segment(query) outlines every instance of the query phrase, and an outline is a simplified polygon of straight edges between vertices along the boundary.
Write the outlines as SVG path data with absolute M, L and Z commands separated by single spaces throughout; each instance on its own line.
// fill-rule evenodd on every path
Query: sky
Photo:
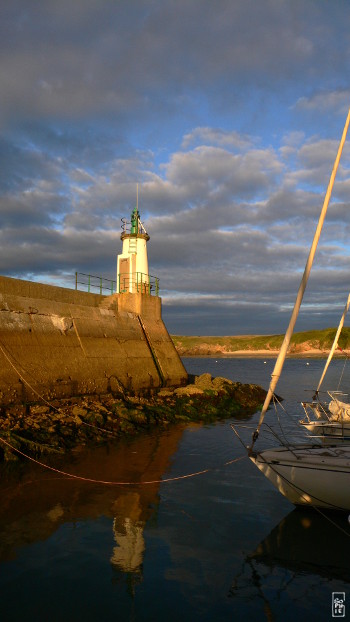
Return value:
M 149 235 L 148 252 L 150 274 L 159 277 L 163 318 L 171 335 L 283 334 L 287 326 L 326 192 L 350 104 L 350 4 L 349 0 L 54 0 L 15 0 L 0 3 L 0 275 L 74 288 L 75 272 L 115 279 L 117 256 L 121 251 L 121 217 L 129 218 L 136 203 L 137 183 L 140 217 Z M 296 330 L 325 328 L 338 325 L 350 288 L 350 132 L 342 155 L 326 219 Z

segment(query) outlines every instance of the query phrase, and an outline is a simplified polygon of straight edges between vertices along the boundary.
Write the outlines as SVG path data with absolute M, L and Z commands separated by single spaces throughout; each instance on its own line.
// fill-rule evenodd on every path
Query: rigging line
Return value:
M 275 395 L 275 399 L 280 407 L 284 412 L 285 414 L 289 419 L 292 425 L 298 430 L 299 430 L 299 428 L 298 424 L 288 412 L 278 398 Z M 283 426 L 281 425 L 279 416 L 277 414 L 277 418 L 280 425 L 281 432 L 287 446 L 289 447 L 289 445 L 288 440 L 287 440 L 283 431 Z M 308 430 L 303 430 L 303 431 L 307 438 L 312 438 L 312 437 Z M 277 413 L 277 409 L 276 412 Z
M 284 411 L 287 415 L 288 417 L 288 414 L 282 406 L 281 404 L 275 395 L 273 397 L 273 403 L 277 419 L 282 436 L 286 444 L 288 443 L 288 442 L 284 433 L 283 429 L 277 408 L 276 404 L 280 405 Z
M 276 400 L 280 407 L 284 412 L 289 419 L 292 424 L 294 425 L 296 429 L 300 429 L 297 423 L 284 407 L 282 403 L 280 401 L 277 396 L 274 396 L 275 401 Z M 281 432 L 286 442 L 287 446 L 289 446 L 288 442 L 284 434 L 283 429 L 283 428 L 280 423 Z M 307 429 L 302 431 L 306 434 L 307 438 L 313 438 Z M 280 421 L 278 414 L 277 416 L 279 423 Z
M 341 532 L 348 537 L 350 537 L 350 535 L 348 531 L 347 531 L 330 518 L 330 517 L 317 506 L 312 505 L 311 508 L 317 512 L 330 523 Z M 290 485 L 294 485 L 292 483 L 287 480 L 286 480 Z M 337 510 L 337 506 L 333 506 L 336 508 Z
M 52 409 L 59 413 L 60 409 L 55 407 L 55 406 L 44 398 L 44 396 L 34 389 L 34 388 L 23 376 L 12 362 L 0 342 L 0 349 L 4 355 L 7 360 L 15 371 L 19 376 L 23 383 L 24 383 L 45 403 Z M 93 428 L 106 433 L 113 436 L 114 438 L 118 438 L 118 435 L 114 434 L 114 432 L 98 426 L 88 423 L 81 419 L 82 424 Z M 28 370 L 24 370 L 28 373 Z
M 131 482 L 122 482 L 98 480 L 72 474 L 50 466 L 35 459 L 21 451 L 13 446 L 0 436 L 0 441 L 11 449 L 32 462 L 37 464 L 49 470 L 74 479 L 91 483 L 107 485 L 124 486 L 137 486 L 153 484 L 164 483 L 186 479 L 207 473 L 214 470 L 213 468 L 209 468 L 199 471 L 175 477 L 158 480 Z M 237 462 L 246 457 L 247 456 L 241 456 L 224 464 L 224 466 Z
M 271 433 L 274 438 L 277 439 L 280 444 L 281 445 L 287 449 L 296 457 L 296 453 L 293 450 L 293 445 L 287 442 L 289 441 L 284 442 L 277 433 L 270 425 L 265 422 L 263 424 L 267 429 L 267 431 Z M 248 449 L 249 451 L 249 447 L 245 445 L 235 428 L 233 424 L 231 424 L 231 428 L 236 435 L 238 439 L 246 450 Z M 241 427 L 247 427 L 247 429 L 251 429 L 251 427 L 243 426 L 238 426 Z M 318 442 L 317 446 L 321 446 Z
M 25 379 L 12 362 L 3 347 L 1 343 L 0 344 L 0 349 L 7 360 L 11 366 L 19 376 L 23 383 L 27 385 L 32 391 L 50 407 L 59 412 L 59 409 L 58 409 L 47 401 L 44 397 L 35 390 L 29 382 L 25 380 Z
M 293 488 L 298 492 L 300 492 L 302 497 L 307 501 L 307 497 L 313 496 L 312 498 L 325 504 L 325 501 L 313 495 L 311 495 L 305 490 L 298 486 L 292 482 L 285 476 L 280 473 L 274 468 L 272 464 L 267 461 L 261 453 L 259 453 L 260 458 L 263 460 L 276 475 L 278 479 L 278 477 L 284 480 L 287 484 Z M 347 511 L 340 506 L 335 505 L 331 503 L 327 503 L 330 507 L 331 505 L 333 509 L 338 510 Z M 306 503 L 306 507 L 317 507 L 313 505 Z M 350 535 L 346 532 L 349 537 Z
M 61 411 L 53 405 L 44 398 L 42 394 L 38 393 L 25 379 L 18 370 L 12 362 L 6 353 L 0 341 L 0 349 L 12 367 L 19 376 L 24 383 L 42 400 L 51 408 L 55 410 L 55 411 L 59 413 Z M 92 424 L 90 424 L 81 419 L 82 424 L 113 436 L 113 438 L 118 438 L 118 435 L 111 431 Z M 28 370 L 24 370 L 27 372 L 28 374 Z M 11 354 L 14 359 L 15 357 Z M 15 362 L 19 364 L 18 361 Z
M 280 437 L 274 429 L 266 422 L 264 422 L 264 425 L 272 435 L 272 436 L 276 438 L 282 446 L 290 448 L 289 447 L 288 441 L 285 438 L 282 431 L 283 438 Z M 283 439 L 284 437 L 285 441 L 283 441 Z
M 314 506 L 310 506 L 326 519 L 335 527 L 344 533 L 348 538 L 350 535 L 348 532 L 338 525 L 329 517 L 318 507 L 313 505 Z M 277 476 L 279 476 L 287 482 L 290 486 L 295 488 L 295 489 L 300 491 L 304 495 L 308 495 L 308 493 L 302 489 L 298 487 L 290 481 L 284 476 L 279 474 L 273 467 L 272 465 L 269 465 L 271 469 L 275 472 Z M 231 423 L 231 427 L 243 446 L 245 447 L 240 437 L 232 424 Z M 337 509 L 340 509 L 336 506 L 333 506 Z M 266 464 L 268 464 L 266 460 L 264 459 Z M 263 458 L 261 455 L 260 453 L 260 457 Z M 272 434 L 274 432 L 271 430 Z M 313 498 L 317 499 L 316 497 Z
M 87 425 L 85 426 L 91 427 L 98 430 L 106 433 L 112 436 L 114 437 L 112 438 L 118 438 L 118 434 L 114 434 L 114 432 L 106 429 L 107 428 L 102 428 L 98 426 L 93 425 L 86 422 L 81 419 L 82 424 Z
M 22 363 L 18 360 L 16 358 L 13 353 L 14 352 L 10 352 L 9 348 L 5 346 L 1 341 L 0 344 L 2 343 L 2 346 L 4 350 L 10 354 L 12 358 L 20 368 L 21 368 L 26 372 L 27 376 L 31 377 L 34 380 L 36 380 L 36 376 L 30 371 L 24 367 Z M 16 368 L 12 365 L 15 371 L 20 375 L 20 373 L 17 368 Z M 11 365 L 11 361 L 9 361 L 10 363 Z
M 350 537 L 350 535 L 348 532 L 338 525 L 330 518 L 319 508 L 315 505 L 310 506 L 326 519 L 335 527 L 342 532 L 348 537 Z M 292 487 L 296 490 L 300 491 L 302 494 L 302 496 L 308 495 L 307 491 L 304 490 L 298 487 L 290 481 L 284 476 L 279 474 L 273 467 L 270 463 L 269 467 L 275 472 L 277 476 L 279 476 L 283 479 Z M 233 425 L 230 426 L 244 447 L 243 442 L 233 426 Z M 260 457 L 264 459 L 265 463 L 268 464 L 266 460 L 260 455 Z M 339 509 L 338 506 L 332 506 L 336 509 Z M 322 502 L 323 501 L 314 497 L 316 499 Z M 272 434 L 274 432 L 271 430 Z
M 275 436 L 281 445 L 287 449 L 296 457 L 297 457 L 295 452 L 293 450 L 293 445 L 286 443 L 285 445 L 283 442 L 279 437 L 275 431 L 265 422 L 264 425 L 269 429 L 273 436 Z
M 337 348 L 342 352 L 341 348 L 339 347 L 338 342 L 340 335 L 344 325 L 345 320 L 350 304 L 350 295 L 349 293 L 347 300 L 341 319 L 339 323 L 337 331 L 334 338 L 333 343 L 329 352 L 327 360 L 316 390 L 316 396 L 320 388 L 324 379 L 329 366 L 333 358 L 334 353 Z
M 274 399 L 280 407 L 283 410 L 285 414 L 294 425 L 296 425 L 295 419 L 292 416 L 284 407 L 282 403 L 278 398 L 277 395 L 274 394 Z
M 318 222 L 300 284 L 288 327 L 285 334 L 271 377 L 269 388 L 264 402 L 256 429 L 253 435 L 250 447 L 250 452 L 252 452 L 255 443 L 259 435 L 259 432 L 282 371 L 293 333 L 311 270 L 329 203 L 343 147 L 350 122 L 350 108 L 349 108 L 342 136 L 328 186 L 323 205 Z
M 340 526 L 334 521 L 326 514 L 323 512 L 322 512 L 320 508 L 316 506 L 313 506 L 313 510 L 314 509 L 324 518 L 329 522 L 335 527 L 349 537 L 350 535 L 347 531 Z
M 223 466 L 226 466 L 237 462 L 248 457 L 247 455 L 243 455 L 243 456 L 236 458 L 232 460 L 228 461 L 223 464 Z
M 344 356 L 346 357 L 345 359 L 342 372 L 340 377 L 337 389 L 339 391 L 342 380 L 344 373 L 347 362 L 348 357 L 347 356 L 347 355 Z

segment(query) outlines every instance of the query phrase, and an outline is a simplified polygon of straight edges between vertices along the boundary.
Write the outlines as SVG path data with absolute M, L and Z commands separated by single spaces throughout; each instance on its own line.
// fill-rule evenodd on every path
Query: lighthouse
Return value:
M 150 294 L 152 289 L 155 287 L 154 293 L 158 294 L 158 279 L 155 279 L 149 275 L 148 270 L 147 243 L 150 238 L 140 219 L 140 214 L 138 208 L 138 199 L 137 204 L 131 214 L 131 220 L 128 222 L 126 218 L 122 218 L 122 228 L 121 239 L 123 243 L 122 252 L 118 257 L 117 266 L 117 293 L 133 293 Z

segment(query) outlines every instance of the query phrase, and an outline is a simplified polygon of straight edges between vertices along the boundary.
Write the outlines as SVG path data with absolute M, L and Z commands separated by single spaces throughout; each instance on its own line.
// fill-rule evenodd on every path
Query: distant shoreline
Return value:
M 276 359 L 280 351 L 272 352 L 274 351 L 258 351 L 254 352 L 240 351 L 230 353 L 198 354 L 200 353 L 194 354 L 181 353 L 180 358 L 210 358 L 217 359 L 240 358 L 272 359 Z M 296 359 L 300 358 L 323 359 L 327 359 L 328 353 L 326 352 L 300 352 L 288 354 L 286 358 Z M 334 358 L 343 358 L 338 353 Z
M 284 335 L 249 335 L 227 336 L 185 336 L 177 335 L 171 337 L 177 351 L 180 357 L 234 358 L 276 358 L 280 350 Z M 292 337 L 288 351 L 287 358 L 314 358 L 323 359 L 327 357 L 332 347 L 336 333 L 335 327 L 321 330 L 295 333 Z M 350 355 L 350 328 L 343 328 L 338 341 L 338 345 L 333 357 L 340 358 Z

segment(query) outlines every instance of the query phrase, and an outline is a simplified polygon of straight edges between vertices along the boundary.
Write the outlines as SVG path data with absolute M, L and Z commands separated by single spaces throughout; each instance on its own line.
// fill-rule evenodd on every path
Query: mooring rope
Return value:
M 319 498 L 314 495 L 310 495 L 310 493 L 304 489 L 298 486 L 293 482 L 276 470 L 272 464 L 266 460 L 264 456 L 259 452 L 259 457 L 265 462 L 274 473 L 288 484 L 292 488 L 299 493 L 301 497 L 306 501 L 303 507 L 310 507 L 318 512 L 332 524 L 336 527 L 348 537 L 350 537 L 350 533 L 338 525 L 324 513 L 322 511 L 319 507 L 313 504 L 309 504 L 308 500 L 310 496 L 321 503 L 326 504 L 325 500 Z M 348 511 L 344 508 L 328 502 L 328 506 L 333 506 L 329 509 L 337 510 Z
M 24 377 L 12 362 L 6 352 L 0 341 L 0 349 L 7 360 L 16 373 L 18 374 L 23 383 L 27 385 L 41 400 L 49 406 L 49 408 L 54 410 L 58 413 L 60 413 L 60 409 L 55 407 L 53 404 L 46 400 L 43 395 L 38 392 Z M 93 428 L 110 435 L 114 437 L 114 438 L 118 438 L 118 435 L 111 431 L 92 424 L 90 424 L 81 419 L 81 423 L 86 426 Z M 25 371 L 29 374 L 28 370 Z M 13 355 L 12 353 L 12 357 L 15 358 Z M 17 362 L 19 365 L 21 364 Z
M 209 468 L 199 471 L 175 477 L 157 480 L 133 482 L 110 481 L 98 480 L 93 478 L 89 478 L 69 473 L 53 467 L 41 462 L 18 449 L 0 436 L 0 442 L 30 461 L 35 463 L 46 469 L 60 474 L 70 478 L 97 484 L 121 486 L 128 486 L 158 484 L 186 479 L 204 474 L 216 470 L 213 468 Z M 222 464 L 226 466 L 239 461 L 247 456 L 241 456 Z
M 175 481 L 201 475 L 213 470 L 211 468 L 196 472 L 172 478 L 142 482 L 120 482 L 97 480 L 93 478 L 88 478 L 81 476 L 79 476 L 57 469 L 39 461 L 18 449 L 0 436 L 0 441 L 13 451 L 16 452 L 23 457 L 39 465 L 44 468 L 55 472 L 70 478 L 97 484 L 112 485 L 126 486 L 152 484 Z M 11 366 L 19 376 L 22 381 L 42 400 L 51 408 L 59 412 L 60 412 L 58 408 L 51 404 L 37 391 L 32 386 L 23 376 L 12 362 L 1 343 L 0 341 L 0 349 Z M 111 435 L 116 438 L 117 436 L 112 431 L 93 425 L 81 420 L 84 425 L 88 426 Z M 227 462 L 222 466 L 226 466 L 236 462 L 246 457 L 247 456 L 242 456 Z
M 23 376 L 12 362 L 1 343 L 0 344 L 0 349 L 7 360 L 16 373 L 18 374 L 23 383 L 27 385 L 33 392 L 51 408 L 52 408 L 58 412 L 59 412 L 59 409 L 58 409 L 47 401 L 43 396 L 39 393 L 34 388 Z

